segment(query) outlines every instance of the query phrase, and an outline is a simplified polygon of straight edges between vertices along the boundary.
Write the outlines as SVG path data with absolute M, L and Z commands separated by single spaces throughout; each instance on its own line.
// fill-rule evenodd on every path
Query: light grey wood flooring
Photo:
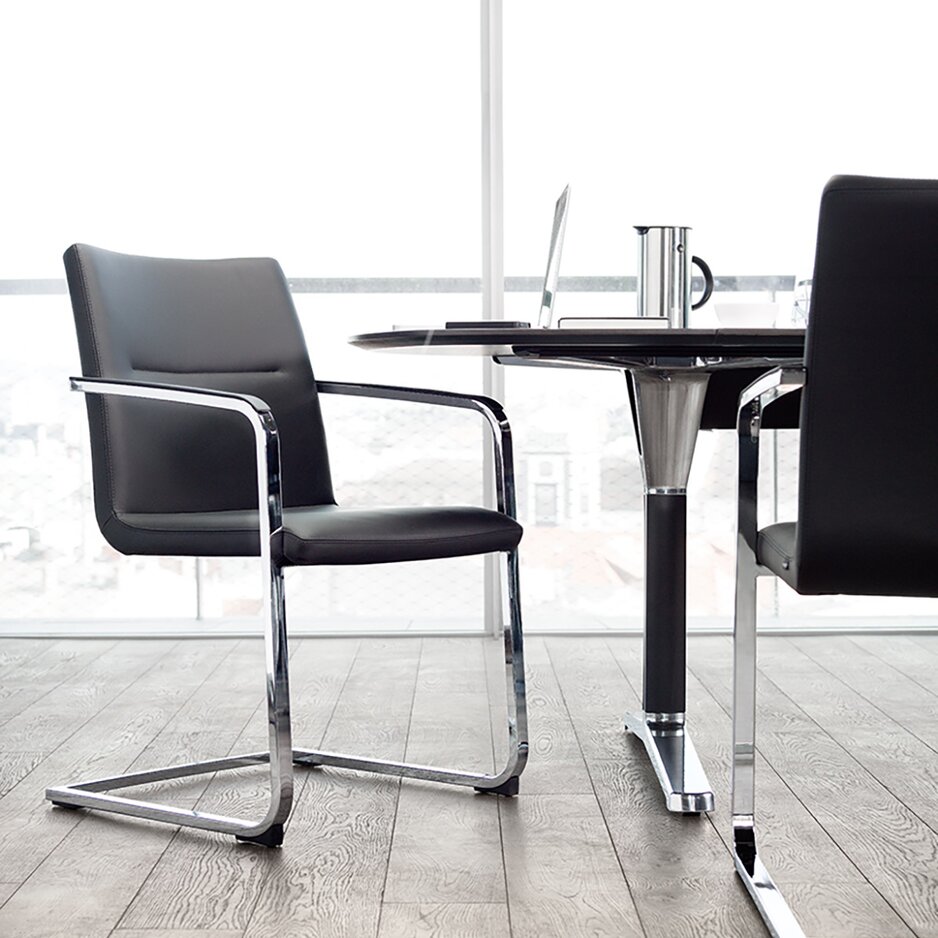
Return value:
M 692 637 L 689 642 L 688 724 L 717 795 L 717 810 L 707 818 L 668 815 L 641 747 L 622 732 L 622 714 L 639 703 L 641 640 L 624 637 L 533 637 L 527 643 L 532 756 L 515 800 L 477 795 L 468 790 L 326 769 L 297 771 L 297 798 L 282 850 L 241 846 L 229 837 L 90 812 L 54 809 L 42 800 L 46 785 L 264 748 L 263 659 L 259 640 L 0 640 L 0 934 L 6 938 L 290 938 L 296 936 L 482 938 L 764 936 L 764 931 L 734 873 L 727 846 L 731 647 L 726 637 Z M 829 938 L 938 938 L 938 636 L 767 637 L 760 641 L 758 797 L 762 853 L 808 935 Z M 484 639 L 301 639 L 290 646 L 296 743 L 457 767 L 491 769 L 502 750 L 504 690 L 496 641 Z M 263 768 L 172 783 L 145 796 L 222 813 L 257 814 L 265 801 Z

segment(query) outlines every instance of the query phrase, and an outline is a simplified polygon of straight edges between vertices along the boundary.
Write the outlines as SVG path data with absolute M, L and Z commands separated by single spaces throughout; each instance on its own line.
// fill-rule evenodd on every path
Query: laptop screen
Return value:
M 567 211 L 571 187 L 567 185 L 556 202 L 550 244 L 547 267 L 544 283 L 538 325 L 543 328 L 550 327 L 552 323 L 553 307 L 557 285 L 567 216 Z

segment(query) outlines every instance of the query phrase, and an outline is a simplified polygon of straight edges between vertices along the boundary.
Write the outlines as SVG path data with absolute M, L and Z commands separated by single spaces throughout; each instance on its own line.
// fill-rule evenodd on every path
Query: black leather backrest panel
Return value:
M 181 260 L 130 256 L 76 244 L 64 254 L 84 376 L 146 380 L 243 392 L 255 395 L 271 405 L 280 431 L 284 506 L 334 503 L 318 397 L 301 327 L 283 274 L 277 262 L 271 259 Z M 249 508 L 257 504 L 253 433 L 242 416 L 188 406 L 89 396 L 96 513 L 101 525 L 115 512 L 155 513 Z
M 799 588 L 809 592 L 938 595 L 938 233 L 938 181 L 836 177 L 829 182 L 822 196 L 806 354 L 808 381 L 802 404 L 798 541 Z

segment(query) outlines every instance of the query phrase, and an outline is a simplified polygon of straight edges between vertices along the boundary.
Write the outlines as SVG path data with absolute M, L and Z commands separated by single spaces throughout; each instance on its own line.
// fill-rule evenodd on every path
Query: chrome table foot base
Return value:
M 772 938 L 806 938 L 804 933 L 772 878 L 759 858 L 757 853 L 753 828 L 734 819 L 734 860 L 736 869 L 765 924 Z
M 714 796 L 691 739 L 684 726 L 683 714 L 654 715 L 643 712 L 626 713 L 625 730 L 642 740 L 663 791 L 667 810 L 677 813 L 694 814 L 713 811 L 714 807 Z

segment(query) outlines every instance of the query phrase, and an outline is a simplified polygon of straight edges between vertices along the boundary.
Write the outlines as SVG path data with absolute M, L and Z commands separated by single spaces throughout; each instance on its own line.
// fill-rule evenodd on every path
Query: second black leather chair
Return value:
M 734 647 L 733 829 L 736 867 L 773 936 L 803 938 L 803 933 L 757 853 L 755 827 L 756 577 L 772 573 L 802 595 L 837 594 L 938 597 L 938 435 L 934 432 L 938 408 L 938 181 L 844 176 L 831 179 L 821 199 L 804 368 L 782 368 L 767 375 L 742 392 L 738 420 L 739 454 L 739 500 Z M 797 520 L 757 529 L 759 443 L 764 409 L 783 395 L 802 387 Z

